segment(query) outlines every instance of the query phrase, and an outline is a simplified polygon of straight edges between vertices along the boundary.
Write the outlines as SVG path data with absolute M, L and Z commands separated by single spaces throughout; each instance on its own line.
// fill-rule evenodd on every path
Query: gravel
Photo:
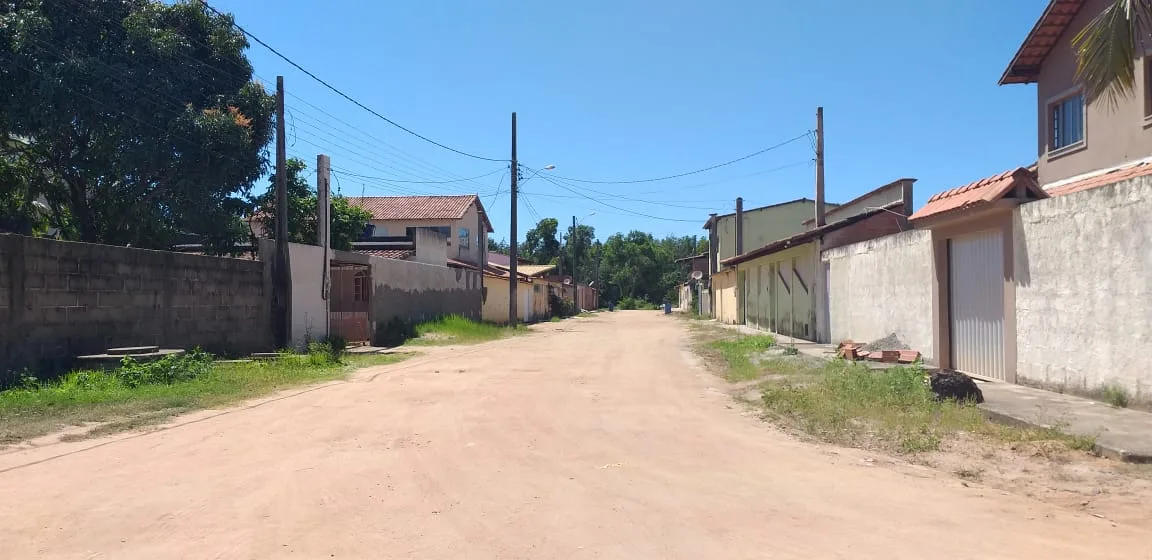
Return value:
M 911 348 L 908 345 L 901 341 L 894 332 L 880 339 L 871 342 L 864 345 L 861 349 L 865 351 L 902 350 L 907 350 Z

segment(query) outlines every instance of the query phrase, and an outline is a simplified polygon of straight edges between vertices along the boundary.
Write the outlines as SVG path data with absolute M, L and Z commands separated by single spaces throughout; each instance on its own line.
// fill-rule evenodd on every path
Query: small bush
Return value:
M 168 355 L 158 360 L 147 362 L 140 362 L 126 356 L 121 360 L 121 367 L 114 372 L 114 376 L 124 385 L 128 387 L 136 387 L 141 385 L 160 384 L 172 384 L 178 382 L 190 380 L 205 374 L 210 370 L 213 359 L 211 355 L 196 349 L 183 354 L 174 354 Z M 88 382 L 87 378 L 77 382 Z
M 341 352 L 336 350 L 329 342 L 313 342 L 308 344 L 307 354 L 310 365 L 318 367 L 322 367 L 340 363 L 340 358 Z
M 1106 402 L 1117 408 L 1127 408 L 1130 403 L 1130 396 L 1126 387 L 1116 384 L 1110 384 L 1101 388 L 1101 398 Z

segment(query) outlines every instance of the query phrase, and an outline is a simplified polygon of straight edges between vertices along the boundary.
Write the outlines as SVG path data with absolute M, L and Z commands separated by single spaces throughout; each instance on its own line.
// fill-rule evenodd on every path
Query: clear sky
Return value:
M 599 238 L 634 228 L 658 234 L 699 234 L 709 212 L 732 212 L 738 195 L 748 208 L 814 195 L 813 150 L 806 137 L 727 167 L 674 180 L 631 184 L 568 184 L 580 195 L 542 179 L 544 175 L 593 180 L 627 180 L 667 176 L 731 160 L 796 137 L 815 127 L 815 107 L 825 107 L 827 198 L 842 202 L 900 177 L 915 177 L 917 207 L 935 193 L 1036 160 L 1036 103 L 1034 86 L 997 86 L 997 81 L 1048 0 L 933 2 L 906 0 L 832 0 L 827 2 L 636 0 L 566 2 L 494 0 L 485 1 L 213 0 L 214 7 L 236 14 L 238 23 L 309 70 L 394 121 L 446 145 L 481 156 L 506 160 L 510 154 L 510 114 L 519 113 L 519 162 L 533 169 L 552 164 L 556 169 L 522 183 L 520 239 L 540 215 L 569 223 L 573 214 L 596 228 Z M 468 158 L 422 142 L 330 92 L 255 43 L 249 53 L 259 77 L 272 81 L 282 73 L 288 92 L 289 153 L 313 164 L 319 151 L 332 155 L 338 187 L 345 195 L 480 193 L 500 239 L 508 235 L 508 180 L 501 163 Z M 413 181 L 440 181 L 488 175 L 470 182 L 427 184 L 358 179 L 348 173 Z

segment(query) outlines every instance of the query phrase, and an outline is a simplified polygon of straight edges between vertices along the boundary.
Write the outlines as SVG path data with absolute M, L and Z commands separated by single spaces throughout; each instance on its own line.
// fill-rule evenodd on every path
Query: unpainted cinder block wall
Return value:
M 1152 178 L 1139 177 L 1110 185 L 1025 204 L 1015 210 L 1014 245 L 1016 291 L 1017 375 L 1021 382 L 1032 382 L 1069 390 L 1092 391 L 1109 384 L 1121 384 L 1142 401 L 1152 398 L 1152 291 Z
M 41 376 L 59 372 L 69 366 L 74 356 L 101 352 L 110 347 L 148 345 L 190 349 L 197 346 L 216 354 L 233 355 L 273 349 L 270 287 L 263 262 L 50 240 L 0 233 L 0 384 L 11 381 L 18 371 L 27 368 Z
M 477 320 L 482 320 L 482 308 L 481 273 L 477 271 L 372 256 L 370 260 L 372 285 L 370 318 L 377 326 L 385 325 L 395 317 L 410 323 L 416 323 L 448 315 L 459 315 Z

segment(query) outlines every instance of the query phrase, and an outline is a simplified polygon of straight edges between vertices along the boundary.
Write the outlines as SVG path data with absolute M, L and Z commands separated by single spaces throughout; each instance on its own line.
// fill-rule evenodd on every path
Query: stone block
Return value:
M 68 287 L 68 278 L 66 274 L 52 273 L 45 273 L 43 279 L 44 280 L 43 284 L 45 291 L 67 291 Z
M 114 308 L 122 308 L 127 307 L 133 304 L 133 295 L 125 292 L 98 292 L 97 307 Z
M 68 322 L 68 310 L 70 306 L 47 306 L 41 307 L 38 311 L 39 317 L 39 321 L 42 326 L 52 325 L 57 326 L 66 325 Z
M 124 284 L 123 278 L 113 275 L 102 274 L 102 275 L 89 276 L 88 281 L 88 290 L 95 292 L 114 292 L 123 290 Z

